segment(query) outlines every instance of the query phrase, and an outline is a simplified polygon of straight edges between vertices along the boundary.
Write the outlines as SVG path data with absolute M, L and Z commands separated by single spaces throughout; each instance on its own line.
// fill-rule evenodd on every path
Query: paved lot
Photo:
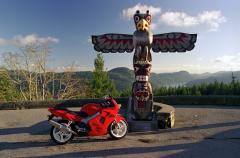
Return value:
M 46 109 L 18 110 L 6 110 L 0 111 L 0 158 L 11 157 L 41 157 L 45 158 L 56 157 L 122 157 L 126 158 L 131 157 L 142 157 L 149 158 L 154 157 L 175 158 L 179 157 L 188 158 L 217 158 L 221 157 L 232 158 L 240 158 L 240 108 L 232 107 L 226 108 L 219 106 L 207 107 L 205 106 L 192 108 L 191 106 L 182 106 L 176 108 L 176 126 L 172 129 L 168 129 L 150 133 L 129 133 L 127 137 L 121 140 L 115 141 L 108 139 L 108 137 L 82 138 L 76 138 L 70 143 L 62 146 L 56 145 L 50 140 L 49 131 L 50 126 L 48 124 L 45 120 L 48 113 Z

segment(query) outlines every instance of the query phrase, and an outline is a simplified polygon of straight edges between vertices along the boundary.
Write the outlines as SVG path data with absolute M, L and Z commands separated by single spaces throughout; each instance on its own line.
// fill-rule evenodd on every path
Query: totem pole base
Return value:
M 144 121 L 138 120 L 140 121 L 132 120 L 130 121 L 128 121 L 129 128 L 129 132 L 143 132 L 154 131 L 158 130 L 158 122 L 156 121 Z
M 155 115 L 152 120 L 147 121 L 143 120 L 137 120 L 132 118 L 134 118 L 134 114 L 131 113 L 131 96 L 129 99 L 128 106 L 127 119 L 129 126 L 129 131 L 132 132 L 141 132 L 156 131 L 159 129 L 171 128 L 174 126 L 175 118 L 175 109 L 174 107 L 169 105 L 156 102 L 153 103 L 153 107 L 154 107 L 153 111 L 153 115 Z

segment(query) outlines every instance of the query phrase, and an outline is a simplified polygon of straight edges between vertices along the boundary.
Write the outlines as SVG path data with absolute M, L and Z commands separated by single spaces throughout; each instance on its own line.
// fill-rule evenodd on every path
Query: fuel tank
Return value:
M 102 110 L 102 106 L 100 104 L 94 103 L 87 103 L 89 104 L 85 104 L 80 110 L 80 111 L 85 112 L 90 116 L 96 113 L 97 112 L 101 111 Z

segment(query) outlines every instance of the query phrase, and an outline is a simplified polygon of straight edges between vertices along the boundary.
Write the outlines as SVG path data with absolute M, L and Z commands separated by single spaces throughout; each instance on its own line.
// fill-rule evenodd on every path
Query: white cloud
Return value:
M 154 30 L 156 29 L 158 25 L 155 23 L 151 23 L 150 27 L 153 31 Z
M 213 71 L 215 70 L 209 69 L 209 66 L 208 65 L 200 64 L 183 64 L 182 66 L 184 70 L 194 73 L 201 73 L 206 72 Z
M 30 44 L 41 43 L 41 44 L 52 43 L 58 43 L 59 41 L 60 40 L 54 37 L 49 36 L 47 37 L 39 37 L 39 36 L 35 34 L 31 34 L 29 35 L 24 36 L 18 35 L 20 36 L 16 36 L 10 41 L 14 44 L 22 46 Z
M 189 15 L 184 12 L 166 12 L 161 15 L 159 19 L 159 21 L 164 23 L 170 26 L 181 27 L 190 27 L 202 24 L 208 25 L 209 29 L 209 31 L 217 31 L 221 23 L 222 23 L 226 22 L 226 18 L 222 15 L 221 11 L 217 11 L 213 10 L 214 11 L 204 11 L 200 13 L 196 16 L 193 16 Z
M 198 20 L 199 18 L 200 23 L 207 23 L 205 24 L 209 25 L 210 29 L 210 31 L 217 31 L 221 23 L 227 22 L 226 21 L 226 17 L 223 16 L 221 12 L 222 11 L 205 11 L 203 12 L 198 15 Z
M 189 72 L 198 73 L 209 72 L 226 71 L 239 71 L 240 69 L 240 53 L 236 53 L 238 54 L 229 55 L 225 55 L 219 56 L 213 59 L 208 59 L 210 60 L 205 59 L 203 60 L 208 60 L 203 63 L 202 62 L 196 63 L 198 62 L 191 64 L 183 64 L 183 69 L 189 71 Z
M 138 9 L 141 12 L 139 13 L 143 12 L 145 13 L 148 9 L 150 13 L 153 16 L 158 14 L 161 13 L 161 8 L 152 6 L 150 5 L 146 5 L 139 3 L 135 5 L 135 6 L 125 9 L 122 10 L 122 16 L 123 18 L 127 18 L 129 20 L 133 18 L 133 16 Z
M 213 60 L 214 64 L 214 68 L 215 67 L 222 70 L 239 70 L 240 68 L 240 53 L 238 53 L 234 55 L 225 55 L 218 57 Z
M 7 41 L 5 39 L 1 38 L 0 39 L 0 46 L 6 45 L 7 43 Z
M 194 68 L 202 68 L 202 65 L 196 64 L 184 64 L 183 67 Z
M 90 35 L 87 40 L 88 43 L 92 43 L 92 39 Z
M 25 36 L 19 35 L 15 36 L 11 39 L 8 39 L 0 38 L 0 46 L 8 45 L 12 45 L 25 46 L 25 45 L 38 43 L 40 44 L 53 43 L 58 43 L 59 41 L 60 40 L 54 37 L 49 36 L 45 37 L 39 37 L 38 35 L 34 34 L 30 34 Z
M 198 57 L 197 60 L 199 61 L 203 61 L 205 59 L 202 57 Z
M 160 16 L 160 20 L 168 25 L 172 26 L 181 27 L 185 27 L 194 26 L 198 24 L 198 22 L 197 18 L 190 16 L 183 12 L 166 12 L 164 13 Z
M 149 10 L 151 15 L 154 16 L 159 16 L 158 22 L 150 24 L 152 25 L 151 27 L 152 29 L 156 29 L 161 23 L 164 23 L 170 26 L 179 27 L 192 27 L 200 25 L 205 25 L 208 27 L 208 31 L 217 31 L 219 28 L 220 24 L 226 22 L 226 18 L 222 15 L 221 11 L 217 10 L 203 11 L 194 16 L 188 14 L 184 12 L 172 11 L 161 12 L 162 8 L 139 3 L 137 5 L 122 10 L 121 16 L 125 19 L 131 20 L 136 11 L 136 10 L 140 10 L 140 12 L 146 12 L 146 10 Z
M 228 63 L 235 59 L 237 57 L 235 56 L 223 55 L 225 56 L 217 57 L 214 61 L 214 62 L 219 63 Z

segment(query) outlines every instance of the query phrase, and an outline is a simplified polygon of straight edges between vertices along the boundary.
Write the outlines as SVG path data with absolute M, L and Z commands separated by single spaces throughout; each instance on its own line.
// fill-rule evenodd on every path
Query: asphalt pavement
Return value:
M 175 127 L 171 129 L 166 129 L 152 132 L 136 133 L 129 133 L 124 139 L 118 140 L 111 140 L 108 136 L 98 137 L 75 137 L 73 141 L 65 145 L 57 145 L 50 139 L 49 132 L 50 126 L 47 121 L 48 109 L 7 110 L 0 110 L 0 158 L 11 157 L 40 157 L 44 158 L 61 157 L 122 157 L 126 158 L 130 157 L 159 158 L 230 158 L 240 158 L 240 107 L 208 106 L 176 106 L 176 118 Z

